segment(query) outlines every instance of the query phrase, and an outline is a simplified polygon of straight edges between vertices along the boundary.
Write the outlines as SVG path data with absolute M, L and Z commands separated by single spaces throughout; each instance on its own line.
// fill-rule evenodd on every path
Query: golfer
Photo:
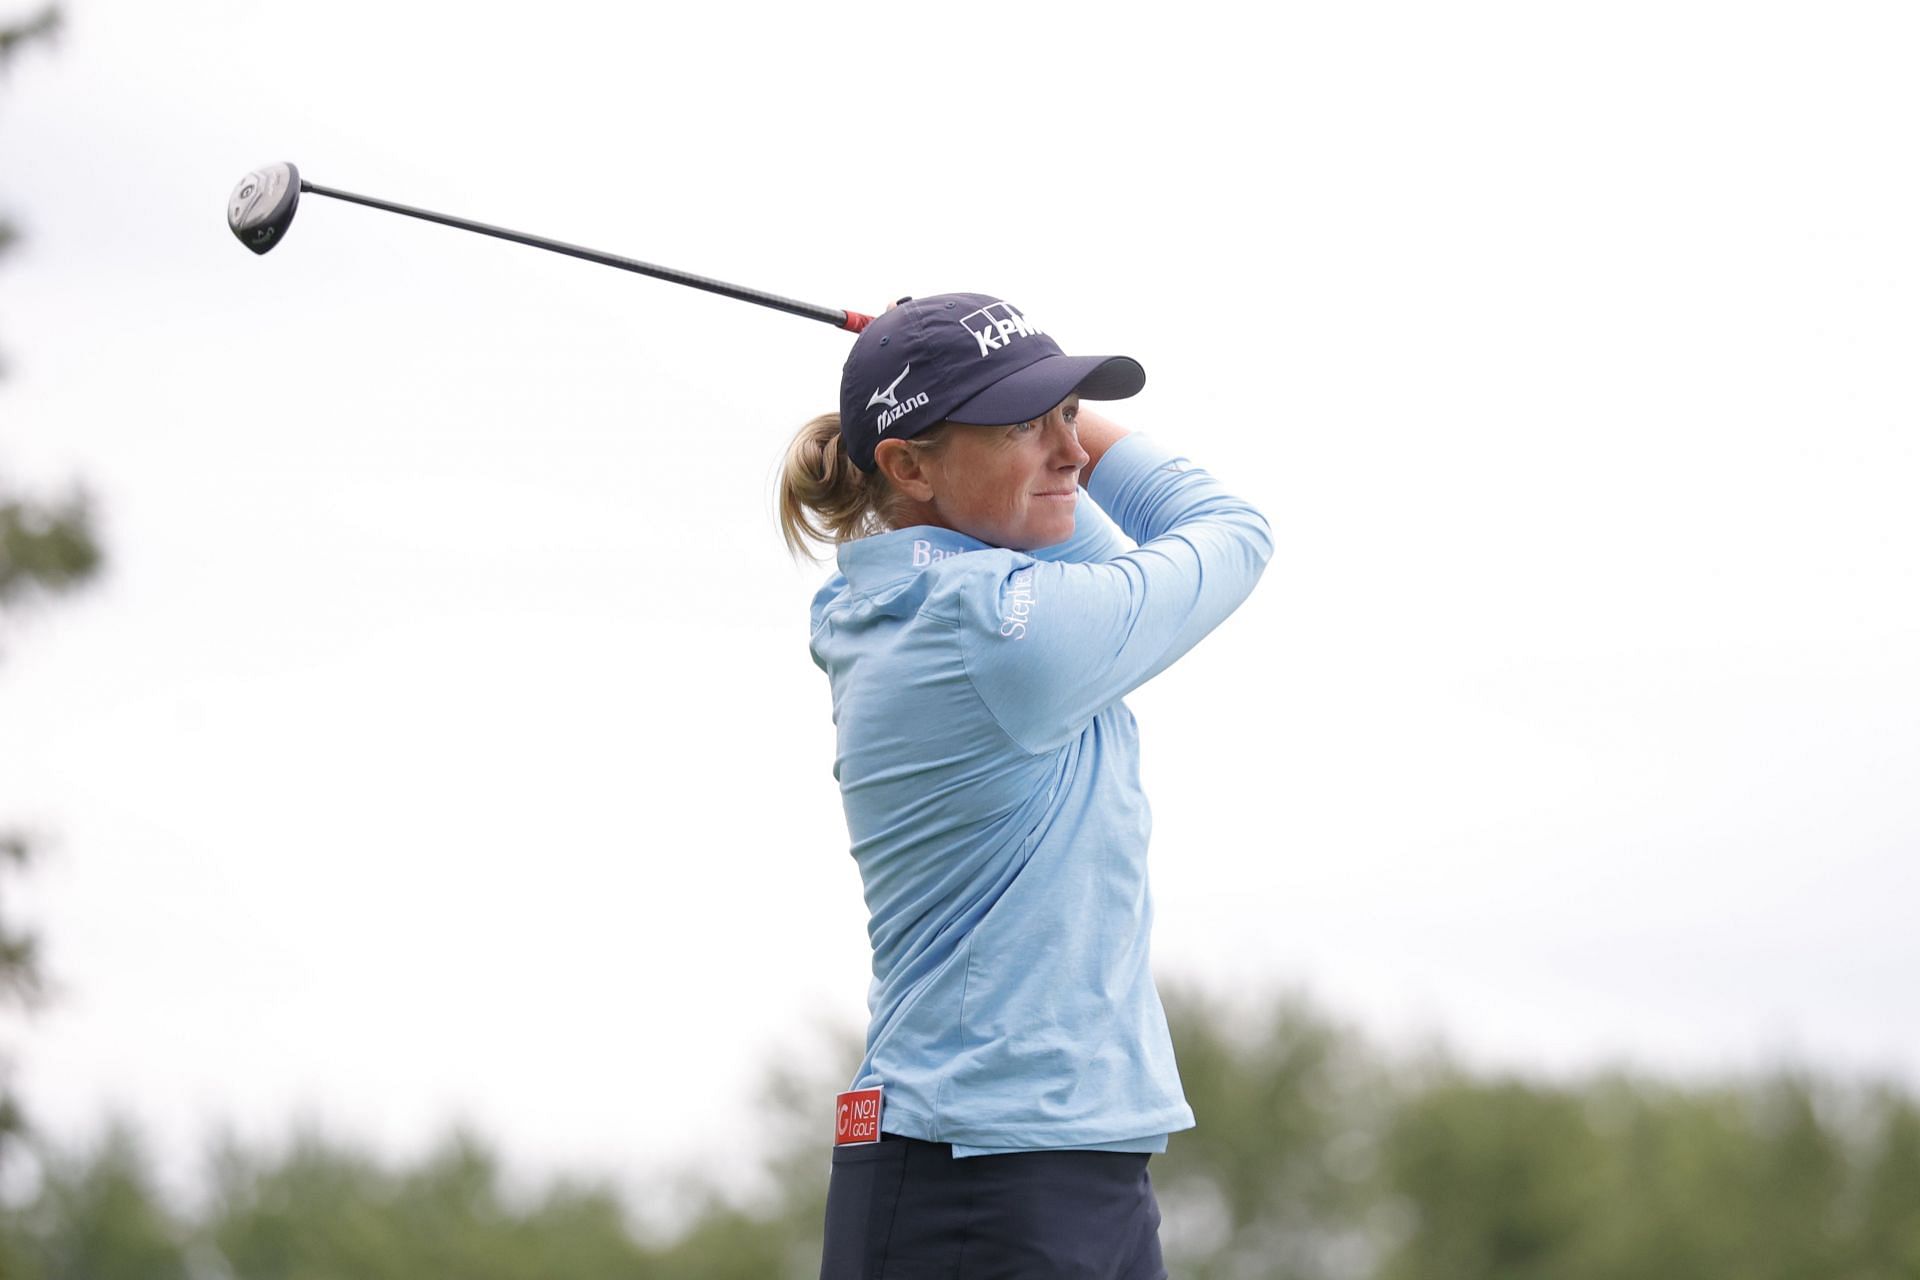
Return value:
M 839 411 L 810 421 L 788 447 L 779 510 L 789 546 L 834 545 L 839 570 L 814 598 L 810 650 L 829 678 L 837 737 L 835 768 L 868 910 L 873 959 L 865 1058 L 838 1106 L 822 1277 L 1092 1277 L 1143 1280 L 1164 1276 L 1148 1159 L 1192 1123 L 1149 964 L 1148 806 L 1139 785 L 1136 725 L 1121 698 L 1187 652 L 1248 596 L 1272 550 L 1262 516 L 1176 454 L 1083 405 L 1135 395 L 1146 375 L 1129 357 L 1068 356 L 1032 318 L 993 295 L 951 294 L 902 301 L 863 331 L 844 367 Z

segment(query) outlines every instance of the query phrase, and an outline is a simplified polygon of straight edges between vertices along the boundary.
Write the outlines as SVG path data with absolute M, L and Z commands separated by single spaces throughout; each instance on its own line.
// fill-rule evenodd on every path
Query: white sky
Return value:
M 7 905 L 43 929 L 58 1003 L 2 1029 L 29 1106 L 55 1135 L 87 1133 L 110 1107 L 138 1117 L 185 1169 L 213 1127 L 276 1135 L 296 1113 L 405 1153 L 464 1116 L 524 1165 L 649 1177 L 739 1140 L 758 1073 L 863 1014 L 865 925 L 833 785 L 826 685 L 805 654 L 805 605 L 820 575 L 787 562 L 769 513 L 769 473 L 792 426 L 833 404 L 846 337 L 822 325 L 310 196 L 283 246 L 256 260 L 224 228 L 224 198 L 248 168 L 291 158 L 308 178 L 862 310 L 902 293 L 993 290 L 1031 310 L 1073 350 L 1137 355 L 1151 380 L 1121 418 L 1185 449 L 1270 513 L 1281 553 L 1250 605 L 1190 659 L 1136 698 L 1154 807 L 1159 969 L 1228 990 L 1303 989 L 1383 1035 L 1443 1034 L 1481 1061 L 1557 1070 L 1617 1060 L 1685 1072 L 1793 1059 L 1920 1080 L 1915 864 L 1920 848 L 1920 450 L 1916 13 L 1908 4 L 1317 5 L 1270 8 L 639 6 L 74 0 L 60 46 L 26 54 L 0 84 L 0 204 L 28 237 L 0 266 L 0 469 L 50 487 L 82 476 L 99 497 L 113 571 L 95 591 L 11 627 L 0 677 L 0 818 L 55 837 Z M 693 1080 L 712 1087 L 710 1107 L 663 1098 Z

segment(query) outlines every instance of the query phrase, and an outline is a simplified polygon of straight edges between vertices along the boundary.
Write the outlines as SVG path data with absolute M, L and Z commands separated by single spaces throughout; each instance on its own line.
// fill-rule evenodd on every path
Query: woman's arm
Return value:
M 1172 451 L 1139 434 L 1121 443 L 1116 435 L 1092 487 L 1100 505 L 1138 546 L 1131 552 L 1097 563 L 1021 563 L 970 584 L 954 620 L 960 624 L 968 673 L 983 700 L 1008 735 L 1031 752 L 1052 749 L 1075 737 L 1093 716 L 1183 655 L 1233 611 L 1252 589 L 1273 551 L 1270 530 L 1258 511 Z
M 1130 432 L 1083 402 L 1079 406 L 1076 420 L 1079 443 L 1090 458 L 1080 472 L 1079 482 L 1083 488 L 1089 483 L 1094 470 L 1110 446 Z

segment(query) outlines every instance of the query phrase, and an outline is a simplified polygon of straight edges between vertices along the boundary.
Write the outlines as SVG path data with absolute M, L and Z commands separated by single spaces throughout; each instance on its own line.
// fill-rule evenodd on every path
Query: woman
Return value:
M 870 916 L 873 969 L 866 1053 L 841 1117 L 828 1202 L 823 1280 L 886 1276 L 1083 1276 L 1146 1280 L 1163 1275 L 1147 1158 L 1191 1123 L 1149 966 L 1148 809 L 1138 784 L 1136 725 L 1120 698 L 1190 649 L 1247 596 L 1272 550 L 1265 520 L 1201 471 L 1080 404 L 1135 395 L 1145 373 L 1128 357 L 1071 357 L 1013 306 L 983 294 L 902 300 L 863 331 L 844 367 L 840 413 L 815 418 L 789 446 L 780 499 L 783 534 L 797 552 L 813 540 L 836 545 L 839 571 L 814 598 L 812 654 L 830 678 L 838 744 L 835 767 Z

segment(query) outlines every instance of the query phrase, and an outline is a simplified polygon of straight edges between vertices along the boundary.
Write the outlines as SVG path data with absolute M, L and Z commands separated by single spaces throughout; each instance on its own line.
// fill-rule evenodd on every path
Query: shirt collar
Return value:
M 934 526 L 913 526 L 840 544 L 836 554 L 838 567 L 852 589 L 861 594 L 871 594 L 888 585 L 911 577 L 951 556 L 990 548 L 988 544 L 956 531 Z

